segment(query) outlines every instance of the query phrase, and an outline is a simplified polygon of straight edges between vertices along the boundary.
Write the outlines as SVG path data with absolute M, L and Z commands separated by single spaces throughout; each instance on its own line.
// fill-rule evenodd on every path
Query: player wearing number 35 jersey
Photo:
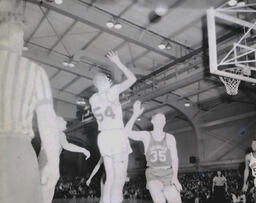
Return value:
M 243 191 L 246 192 L 248 188 L 247 180 L 249 176 L 249 169 L 250 167 L 252 171 L 252 175 L 254 178 L 254 187 L 256 187 L 256 139 L 254 139 L 251 144 L 252 152 L 246 155 L 245 158 L 245 163 L 244 178 Z
M 112 62 L 123 72 L 127 79 L 121 83 L 112 86 L 111 81 L 104 74 L 100 73 L 96 74 L 93 81 L 98 91 L 91 97 L 89 101 L 91 105 L 92 111 L 96 119 L 98 125 L 98 129 L 100 132 L 98 136 L 98 146 L 103 159 L 106 172 L 106 179 L 102 201 L 105 203 L 122 203 L 122 191 L 126 178 L 128 162 L 128 155 L 131 151 L 130 145 L 128 140 L 128 136 L 125 134 L 122 114 L 122 110 L 119 98 L 120 93 L 128 89 L 136 80 L 136 79 L 132 72 L 121 63 L 117 53 L 113 52 L 108 52 L 107 57 Z
M 143 111 L 143 109 L 139 101 L 135 101 L 133 108 L 133 115 L 127 124 L 126 128 L 129 138 L 134 139 L 132 140 L 142 141 L 144 145 L 144 149 L 147 163 L 146 176 L 147 182 L 147 186 L 149 190 L 153 200 L 156 203 L 165 203 L 166 201 L 174 203 L 181 203 L 180 193 L 181 187 L 177 177 L 178 169 L 178 159 L 176 146 L 176 142 L 174 136 L 163 131 L 166 121 L 164 114 L 159 113 L 153 116 L 151 121 L 153 125 L 153 131 L 150 132 L 146 131 L 131 131 L 133 125 L 137 119 Z

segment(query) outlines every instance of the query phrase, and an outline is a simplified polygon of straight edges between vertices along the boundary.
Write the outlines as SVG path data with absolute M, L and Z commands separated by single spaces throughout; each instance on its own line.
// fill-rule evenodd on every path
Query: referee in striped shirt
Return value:
M 23 35 L 22 16 L 17 13 L 17 9 L 22 0 L 0 0 L 0 203 L 42 203 L 41 184 L 56 184 L 59 177 L 59 171 L 58 136 L 57 138 L 58 131 L 56 123 L 56 115 L 53 109 L 53 104 L 50 86 L 47 75 L 43 69 L 34 63 L 21 56 L 23 45 Z M 41 177 L 41 183 L 37 159 L 36 155 L 31 144 L 31 139 L 33 138 L 32 123 L 33 112 L 36 112 L 41 140 L 46 153 L 48 162 L 42 172 Z

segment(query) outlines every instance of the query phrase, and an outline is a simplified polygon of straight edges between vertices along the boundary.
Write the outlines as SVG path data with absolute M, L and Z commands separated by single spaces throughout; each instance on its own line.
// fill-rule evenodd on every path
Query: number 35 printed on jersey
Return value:
M 113 111 L 111 106 L 108 106 L 103 113 L 102 111 L 101 113 L 101 107 L 97 107 L 92 110 L 94 114 L 95 118 L 96 116 L 97 121 L 101 122 L 103 121 L 105 117 L 109 117 L 110 118 L 115 119 L 115 115 Z
M 159 150 L 160 151 L 154 150 L 152 151 L 151 152 L 151 162 L 156 162 L 158 160 L 162 162 L 165 162 L 166 160 L 166 155 L 165 151 Z

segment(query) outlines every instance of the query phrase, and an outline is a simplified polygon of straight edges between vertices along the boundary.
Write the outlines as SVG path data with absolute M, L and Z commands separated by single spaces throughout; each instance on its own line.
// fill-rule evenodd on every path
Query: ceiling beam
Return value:
M 81 51 L 84 51 L 95 41 L 103 34 L 103 31 L 99 31 L 94 37 L 81 48 Z
M 141 58 L 147 55 L 150 51 L 148 50 L 145 51 L 135 57 L 134 58 L 134 59 L 126 63 L 129 64 L 134 63 Z
M 67 6 L 58 7 L 57 5 L 53 4 L 47 3 L 43 1 L 41 5 L 42 7 L 47 8 L 53 11 L 66 16 L 70 18 L 74 19 L 90 26 L 107 33 L 131 43 L 137 44 L 137 45 L 154 52 L 166 57 L 170 59 L 175 59 L 176 57 L 171 55 L 164 51 L 162 51 L 157 48 L 153 47 L 141 42 L 142 41 L 137 40 L 132 37 L 121 34 L 120 32 L 109 29 L 106 27 L 92 22 L 81 16 L 78 16 L 77 12 L 74 10 L 79 9 L 81 9 L 79 5 L 75 5 L 73 2 L 69 1 L 65 2 L 65 6 L 66 4 Z M 35 3 L 33 0 L 27 0 L 28 2 Z M 68 6 L 72 3 L 73 3 L 71 7 Z
M 92 80 L 92 78 L 90 77 L 88 77 L 88 72 L 83 69 L 77 67 L 77 68 L 70 69 L 70 68 L 62 66 L 62 63 L 61 65 L 57 59 L 56 61 L 56 56 L 51 55 L 49 56 L 44 52 L 46 51 L 41 50 L 37 47 L 38 48 L 36 52 L 32 51 L 23 52 L 23 56 L 24 56 L 27 58 L 31 59 L 31 60 L 44 65 L 50 66 L 59 70 L 60 71 L 64 71 L 70 73 L 70 74 L 79 75 L 84 78 L 88 80 Z
M 76 81 L 80 79 L 80 77 L 78 74 L 76 77 L 69 82 L 63 87 L 59 90 L 62 91 L 63 91 L 71 85 L 75 83 Z
M 90 86 L 86 88 L 76 95 L 79 97 L 84 97 L 88 98 L 90 95 L 94 93 L 94 89 L 93 91 L 94 87 L 93 85 L 91 86 Z
M 163 87 L 160 87 L 144 95 L 136 95 L 130 98 L 130 102 L 123 107 L 125 108 L 130 108 L 133 102 L 138 99 L 142 102 L 148 101 L 156 98 L 166 94 L 177 89 L 184 87 L 203 79 L 205 75 L 205 70 L 202 68 L 199 69 L 195 71 L 189 76 L 186 77 L 181 80 L 176 81 L 169 84 Z
M 73 28 L 77 22 L 75 19 L 73 22 L 65 31 L 54 44 L 50 49 L 49 48 L 48 54 L 51 54 L 52 51 L 63 39 Z
M 76 99 L 75 95 L 72 94 L 68 92 L 61 91 L 58 89 L 51 87 L 52 91 L 53 97 L 64 102 L 69 103 L 74 105 L 78 105 L 76 103 Z
M 134 1 L 130 1 L 132 2 L 125 8 L 120 12 L 118 16 L 121 17 L 122 16 L 135 5 L 138 1 L 139 0 L 132 0 Z
M 42 24 L 46 18 L 49 13 L 50 10 L 48 9 L 47 8 L 46 12 L 44 12 L 42 17 L 38 23 L 33 31 L 26 40 L 25 44 L 23 45 L 26 46 L 28 42 L 30 42 L 34 35 Z
M 134 58 L 131 47 L 130 43 L 128 43 L 128 48 L 130 57 L 132 62 L 132 65 L 135 69 L 136 66 L 134 62 Z
M 177 59 L 167 64 L 147 75 L 143 77 L 139 80 L 137 81 L 135 85 L 142 82 L 159 74 L 169 69 L 169 68 L 174 66 L 185 61 L 190 58 L 191 58 L 196 55 L 203 52 L 204 51 L 205 53 L 207 48 L 208 50 L 208 45 L 204 46 L 203 46 L 193 51 L 188 54 Z M 217 39 L 217 43 L 219 43 L 229 38 L 234 36 L 235 32 L 236 31 L 233 31 Z
M 125 9 L 121 12 L 121 16 L 120 13 L 118 16 L 114 14 L 109 12 L 109 11 L 103 9 L 96 6 L 91 6 L 93 5 L 89 3 L 84 1 L 78 0 L 79 3 L 88 7 L 91 7 L 97 11 L 98 11 L 105 14 L 109 16 L 115 17 L 130 25 L 139 29 L 143 31 L 143 32 L 147 32 L 158 37 L 158 38 L 165 39 L 167 38 L 163 36 L 158 33 L 155 32 L 151 30 L 148 30 L 147 27 L 143 26 L 141 26 L 137 24 L 126 19 L 120 17 L 125 13 L 122 12 L 127 12 L 130 8 L 129 9 L 129 5 L 127 10 Z M 171 39 L 167 39 L 171 42 L 170 43 L 180 46 L 181 49 L 192 50 L 191 48 L 183 44 L 178 42 Z M 176 2 L 171 6 L 174 6 L 185 0 L 176 0 Z M 137 2 L 138 1 L 135 1 L 131 3 L 133 4 Z
M 59 68 L 49 79 L 49 81 L 52 81 L 61 71 Z
M 116 51 L 120 49 L 125 45 L 126 45 L 126 43 L 128 42 L 124 41 L 122 42 L 112 49 L 114 51 Z
M 210 86 L 203 89 L 197 90 L 193 92 L 188 93 L 181 96 L 178 100 L 182 100 L 182 99 L 191 97 L 197 95 L 201 94 L 210 90 L 214 88 L 219 87 L 219 85 L 212 85 L 214 86 Z
M 67 49 L 64 43 L 62 43 L 61 39 L 60 41 L 61 36 L 59 36 L 59 34 L 56 30 L 54 26 L 50 20 L 49 19 L 47 15 L 46 14 L 46 19 L 48 23 L 52 29 L 56 36 L 59 41 L 60 42 L 61 42 L 67 54 L 70 56 L 69 50 Z M 43 14 L 44 13 L 45 13 L 41 6 L 39 7 Z

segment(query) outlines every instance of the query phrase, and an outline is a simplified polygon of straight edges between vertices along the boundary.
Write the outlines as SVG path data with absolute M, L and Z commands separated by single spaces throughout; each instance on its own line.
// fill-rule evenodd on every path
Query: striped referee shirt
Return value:
M 33 138 L 32 122 L 33 114 L 37 107 L 44 104 L 48 103 L 52 103 L 52 96 L 49 81 L 47 76 L 44 70 L 38 65 L 12 51 L 0 47 L 0 136 L 16 136 L 20 134 Z

